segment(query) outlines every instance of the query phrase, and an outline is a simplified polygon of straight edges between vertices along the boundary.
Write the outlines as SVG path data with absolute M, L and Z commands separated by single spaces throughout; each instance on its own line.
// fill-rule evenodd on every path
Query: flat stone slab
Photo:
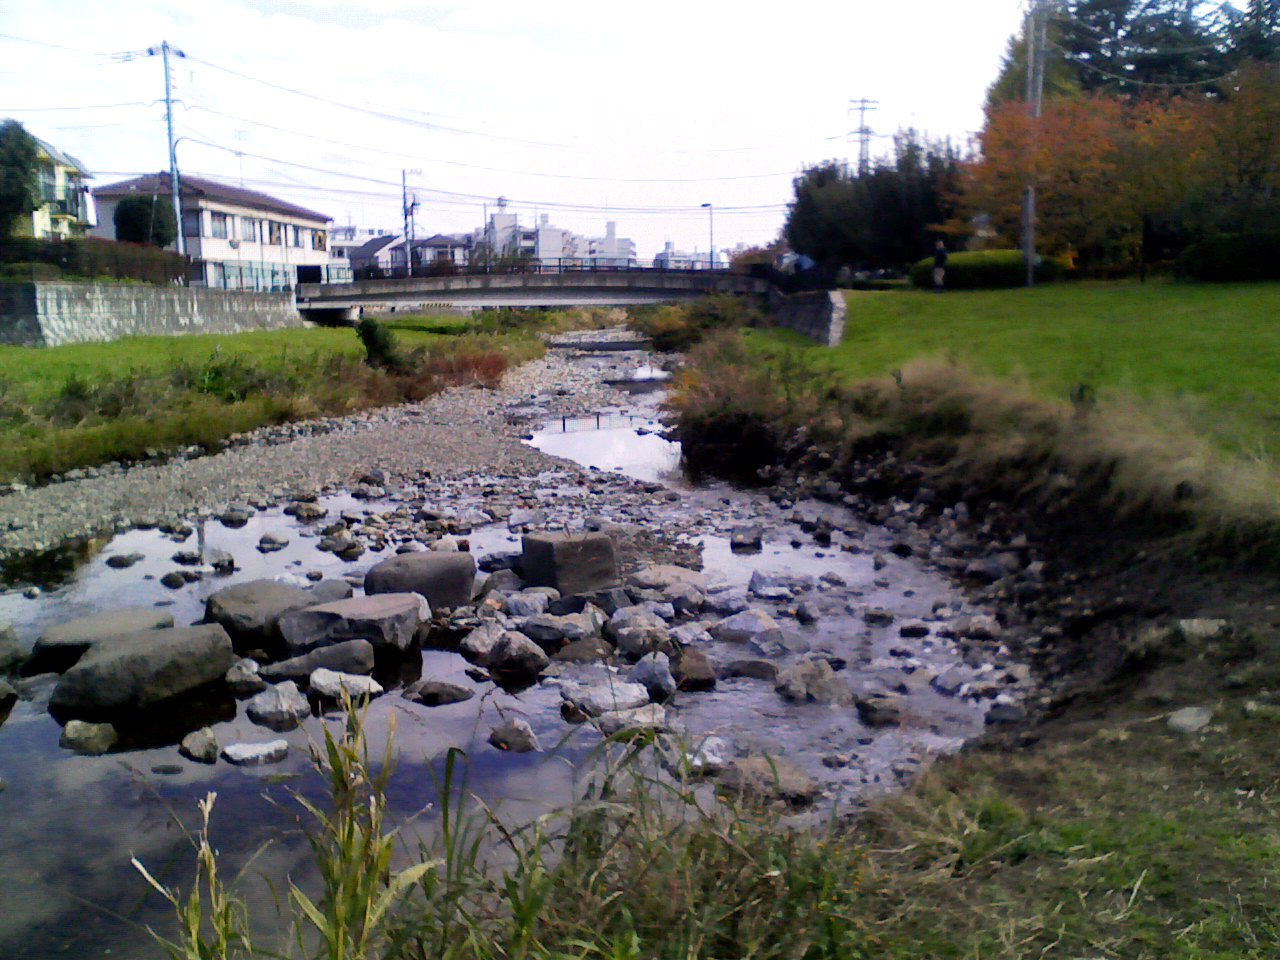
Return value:
M 639 683 L 620 681 L 611 683 L 605 682 L 585 686 L 578 684 L 565 684 L 561 690 L 562 699 L 587 717 L 597 717 L 605 713 L 637 708 L 649 703 L 649 691 Z
M 31 657 L 24 666 L 23 673 L 28 676 L 51 672 L 63 673 L 72 666 L 95 644 L 144 631 L 171 628 L 175 625 L 172 613 L 152 607 L 135 607 L 82 616 L 47 629 L 34 645 Z
M 223 679 L 236 659 L 229 636 L 220 625 L 211 624 L 192 627 L 149 630 L 115 639 L 111 643 L 95 645 L 63 675 L 52 692 L 49 709 L 55 716 L 92 720 L 106 719 L 146 708 Z
M 417 593 L 426 598 L 432 609 L 453 608 L 469 605 L 472 600 L 476 570 L 475 558 L 468 552 L 421 551 L 398 555 L 382 561 L 371 568 L 365 576 L 364 586 L 366 594 Z
M 251 767 L 280 762 L 286 758 L 288 753 L 288 742 L 282 739 L 253 744 L 243 743 L 230 744 L 223 748 L 222 757 L 232 765 Z
M 324 668 L 320 668 L 313 672 L 310 678 L 309 685 L 312 692 L 320 696 L 335 700 L 340 699 L 344 690 L 352 699 L 356 700 L 366 697 L 377 697 L 383 693 L 384 689 L 379 683 L 368 676 L 338 672 Z
M 388 593 L 374 596 L 355 597 L 290 612 L 280 619 L 279 628 L 290 654 L 297 655 L 346 640 L 365 639 L 375 648 L 388 648 L 403 652 L 410 646 L 424 614 L 425 601 L 415 593 Z
M 631 709 L 604 713 L 595 722 L 605 736 L 612 736 L 625 731 L 648 729 L 660 730 L 666 728 L 666 710 L 661 706 L 653 703 Z
M 205 619 L 222 625 L 241 648 L 273 644 L 277 639 L 277 626 L 280 618 L 291 611 L 317 604 L 319 600 L 309 591 L 267 579 L 260 579 L 230 586 L 218 591 L 207 598 L 205 608 Z
M 522 540 L 523 556 L 522 569 L 525 582 L 530 585 L 554 587 L 563 595 L 585 594 L 606 589 L 619 583 L 618 569 L 612 538 L 602 533 L 573 534 L 559 533 L 525 534 Z

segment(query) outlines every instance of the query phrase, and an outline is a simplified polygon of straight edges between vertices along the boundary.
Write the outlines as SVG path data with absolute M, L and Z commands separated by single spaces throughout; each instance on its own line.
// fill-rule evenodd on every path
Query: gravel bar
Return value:
M 20 489 L 0 497 L 0 563 L 18 554 L 51 550 L 68 541 L 218 510 L 235 501 L 277 501 L 296 494 L 354 485 L 361 475 L 376 467 L 395 479 L 415 479 L 425 471 L 444 480 L 479 473 L 529 477 L 552 467 L 564 469 L 566 464 L 519 442 L 535 420 L 580 415 L 627 402 L 625 395 L 601 382 L 601 371 L 574 364 L 556 351 L 508 372 L 498 390 L 456 387 L 422 402 L 361 412 L 350 416 L 271 427 L 234 439 L 218 454 L 131 467 L 80 471 L 86 476 L 34 488 Z

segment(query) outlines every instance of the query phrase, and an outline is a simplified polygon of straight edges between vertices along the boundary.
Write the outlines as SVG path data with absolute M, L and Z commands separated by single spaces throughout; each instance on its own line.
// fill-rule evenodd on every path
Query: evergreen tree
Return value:
M 0 126 L 0 238 L 8 238 L 17 219 L 33 212 L 41 206 L 38 183 L 38 150 L 36 142 L 19 122 L 7 119 Z

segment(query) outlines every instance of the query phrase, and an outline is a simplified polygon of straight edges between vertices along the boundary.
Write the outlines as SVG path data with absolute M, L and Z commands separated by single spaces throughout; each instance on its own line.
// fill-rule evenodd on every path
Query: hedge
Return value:
M 987 289 L 1024 286 L 1026 279 L 1025 262 L 1022 253 L 1016 249 L 950 253 L 946 267 L 945 288 L 952 290 Z M 1064 278 L 1068 272 L 1063 262 L 1050 258 L 1041 258 L 1035 269 L 1036 282 L 1054 282 Z M 923 289 L 933 289 L 933 257 L 918 261 L 911 269 L 909 276 L 912 286 Z
M 1224 234 L 1201 241 L 1186 248 L 1176 260 L 1175 271 L 1178 277 L 1213 282 L 1280 281 L 1280 231 L 1243 234 Z

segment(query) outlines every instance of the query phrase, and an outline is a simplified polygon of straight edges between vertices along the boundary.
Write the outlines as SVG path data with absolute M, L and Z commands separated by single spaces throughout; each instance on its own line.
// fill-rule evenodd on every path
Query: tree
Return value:
M 0 238 L 7 238 L 19 218 L 30 214 L 41 206 L 38 179 L 39 160 L 37 143 L 19 122 L 7 120 L 0 124 Z
M 851 173 L 835 160 L 811 168 L 794 181 L 795 198 L 791 204 L 784 232 L 786 240 L 795 252 L 809 256 L 831 274 L 843 266 L 876 269 L 900 269 L 928 253 L 932 247 L 931 231 L 937 232 L 952 216 L 959 187 L 959 154 L 949 142 L 927 142 L 914 131 L 901 131 L 895 138 L 893 157 L 879 160 L 864 174 Z
M 169 199 L 155 195 L 136 194 L 122 198 L 117 204 L 113 219 L 117 240 L 166 247 L 174 242 L 177 234 L 175 214 Z

